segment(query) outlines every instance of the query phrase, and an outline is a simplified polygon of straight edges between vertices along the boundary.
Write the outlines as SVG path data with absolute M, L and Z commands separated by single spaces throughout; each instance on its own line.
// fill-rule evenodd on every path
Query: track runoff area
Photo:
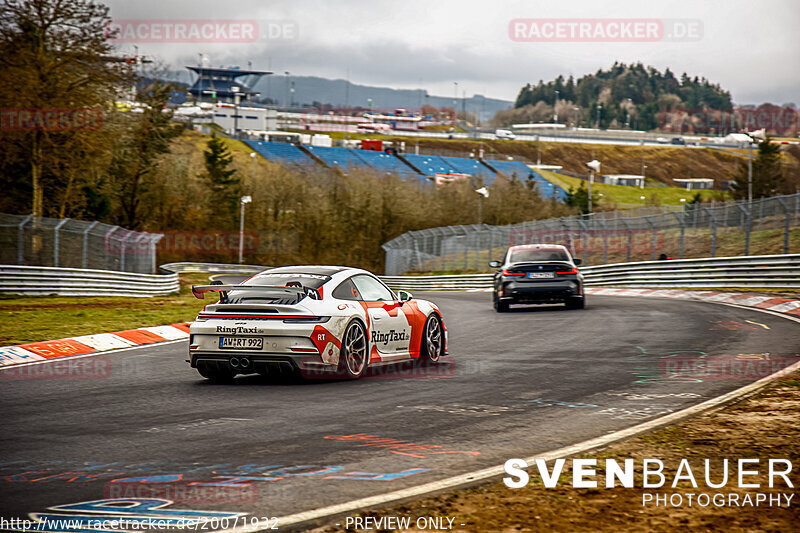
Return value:
M 360 511 L 490 479 L 505 479 L 510 494 L 536 477 L 544 482 L 615 491 L 632 483 L 631 469 L 648 472 L 648 498 L 642 505 L 687 507 L 686 495 L 671 486 L 692 476 L 697 484 L 695 505 L 727 498 L 731 487 L 748 487 L 748 505 L 796 505 L 797 469 L 782 457 L 730 458 L 728 482 L 718 487 L 723 465 L 710 465 L 709 482 L 701 465 L 659 463 L 659 458 L 609 465 L 604 476 L 596 472 L 606 465 L 580 461 L 587 451 L 737 397 L 777 372 L 797 372 L 800 329 L 797 317 L 757 309 L 681 299 L 592 294 L 584 311 L 551 306 L 521 308 L 498 315 L 487 293 L 439 292 L 418 295 L 439 304 L 449 330 L 450 356 L 436 368 L 382 367 L 358 381 L 272 379 L 240 376 L 233 385 L 212 385 L 187 366 L 187 341 L 179 339 L 77 357 L 106 359 L 101 372 L 59 374 L 45 369 L 56 361 L 36 361 L 0 374 L 4 424 L 3 456 L 0 460 L 0 529 L 15 531 L 224 530 L 304 530 L 324 522 L 336 529 L 480 530 L 453 516 L 421 511 L 409 526 L 398 517 L 363 516 Z M 749 486 L 752 471 L 770 472 L 773 487 Z M 576 477 L 559 479 L 558 472 L 570 466 Z

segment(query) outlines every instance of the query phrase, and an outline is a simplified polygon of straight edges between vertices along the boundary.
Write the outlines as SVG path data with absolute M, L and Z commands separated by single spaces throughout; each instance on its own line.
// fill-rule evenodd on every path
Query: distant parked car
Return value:
M 673 137 L 671 140 L 671 144 L 676 145 L 686 145 L 686 143 L 684 139 L 680 137 Z

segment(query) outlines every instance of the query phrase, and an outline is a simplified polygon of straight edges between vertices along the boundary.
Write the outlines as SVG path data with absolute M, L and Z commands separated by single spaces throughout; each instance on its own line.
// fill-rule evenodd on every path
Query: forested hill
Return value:
M 678 109 L 692 110 L 709 109 L 724 111 L 732 109 L 731 94 L 705 78 L 691 77 L 685 73 L 678 78 L 667 68 L 663 73 L 653 67 L 639 63 L 630 65 L 615 63 L 610 69 L 598 71 L 575 80 L 572 76 L 566 79 L 562 76 L 546 83 L 542 81 L 535 85 L 528 84 L 520 90 L 515 103 L 515 108 L 540 105 L 555 106 L 557 97 L 556 111 L 565 110 L 559 113 L 559 122 L 588 126 L 598 126 L 603 127 L 627 125 L 636 129 L 648 130 L 658 126 L 658 113 Z

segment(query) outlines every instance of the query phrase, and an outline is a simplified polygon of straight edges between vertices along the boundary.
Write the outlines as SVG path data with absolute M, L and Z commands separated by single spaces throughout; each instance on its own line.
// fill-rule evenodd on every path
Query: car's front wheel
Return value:
M 348 379 L 358 379 L 363 375 L 366 369 L 369 357 L 367 338 L 364 327 L 359 321 L 353 321 L 348 326 L 345 332 L 341 346 L 338 371 L 341 376 Z
M 419 361 L 420 364 L 434 364 L 438 363 L 443 352 L 444 342 L 443 328 L 440 317 L 434 313 L 429 316 L 426 322 L 424 329 L 423 337 L 421 341 Z

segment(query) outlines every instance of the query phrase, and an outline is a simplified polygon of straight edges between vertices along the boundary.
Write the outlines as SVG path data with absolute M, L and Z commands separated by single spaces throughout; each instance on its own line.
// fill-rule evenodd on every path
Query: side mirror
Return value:
M 500 268 L 501 264 L 500 261 L 490 261 L 489 264 L 490 267 L 495 268 Z
M 399 301 L 401 304 L 413 299 L 413 297 L 411 293 L 403 290 L 399 290 L 398 293 L 398 297 Z
M 581 265 L 582 264 L 582 260 L 580 259 L 573 259 L 573 263 L 577 266 Z

